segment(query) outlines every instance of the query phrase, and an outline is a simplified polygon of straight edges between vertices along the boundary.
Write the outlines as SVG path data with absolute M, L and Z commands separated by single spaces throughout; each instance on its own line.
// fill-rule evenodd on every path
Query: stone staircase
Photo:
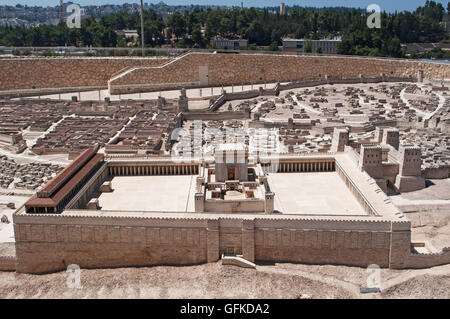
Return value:
M 221 261 L 222 259 L 222 265 L 232 265 L 244 268 L 249 268 L 256 269 L 256 265 L 248 260 L 244 259 L 242 255 L 226 255 L 222 254 Z

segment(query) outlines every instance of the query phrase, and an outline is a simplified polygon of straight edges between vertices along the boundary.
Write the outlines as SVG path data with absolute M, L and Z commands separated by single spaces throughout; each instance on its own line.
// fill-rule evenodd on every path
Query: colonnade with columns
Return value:
M 335 171 L 335 165 L 334 161 L 322 161 L 318 162 L 282 162 L 278 163 L 277 173 L 278 172 L 282 173 L 287 172 L 328 172 Z M 271 164 L 261 165 L 264 166 L 268 166 Z M 272 166 L 276 166 L 273 163 Z
M 117 176 L 129 176 L 152 175 L 197 175 L 199 172 L 199 168 L 198 164 L 190 164 L 168 165 L 163 165 L 154 165 L 142 166 L 132 165 L 110 166 L 108 167 L 110 175 Z

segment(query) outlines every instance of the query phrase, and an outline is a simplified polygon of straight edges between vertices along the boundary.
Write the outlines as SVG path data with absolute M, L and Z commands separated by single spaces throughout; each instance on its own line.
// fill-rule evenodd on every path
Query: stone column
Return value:
M 407 262 L 407 257 L 410 253 L 411 249 L 411 238 L 410 223 L 398 223 L 393 225 L 390 240 L 389 246 L 390 250 L 390 257 L 389 259 L 390 263 L 389 267 L 393 269 L 403 268 L 407 267 L 406 260 Z M 387 245 L 387 243 L 384 244 Z
M 243 220 L 242 231 L 242 248 L 243 258 L 251 262 L 255 262 L 255 248 L 254 225 L 254 220 L 252 219 L 245 219 Z
M 265 193 L 265 213 L 269 214 L 273 213 L 274 209 L 274 195 L 276 195 L 272 192 L 267 192 L 269 193 Z
M 195 196 L 195 203 L 194 201 L 195 211 L 197 213 L 203 213 L 204 211 L 204 199 L 205 201 L 204 195 L 202 192 L 197 192 L 199 193 L 195 193 L 194 198 Z M 200 191 L 202 190 L 201 185 L 200 187 Z
M 418 73 L 417 79 L 419 83 L 423 83 L 424 72 L 423 70 L 419 70 Z
M 207 262 L 214 262 L 218 261 L 220 257 L 219 254 L 219 220 L 217 219 L 208 219 L 207 224 Z

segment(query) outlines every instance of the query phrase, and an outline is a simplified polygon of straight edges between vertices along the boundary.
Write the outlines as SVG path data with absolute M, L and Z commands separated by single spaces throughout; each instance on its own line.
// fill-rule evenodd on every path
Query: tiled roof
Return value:
M 49 197 L 41 198 L 35 195 L 26 202 L 25 206 L 30 207 L 36 206 L 37 207 L 56 207 L 78 184 L 98 163 L 103 160 L 103 154 L 96 154 L 69 179 L 65 183 L 58 191 Z M 83 152 L 79 157 L 84 157 L 86 156 Z M 78 158 L 73 161 L 75 162 Z
M 75 174 L 77 170 L 89 160 L 94 154 L 94 149 L 90 148 L 81 153 L 77 158 L 73 160 L 71 164 L 70 164 L 60 172 L 52 179 L 37 193 L 37 197 L 42 198 L 49 197 L 53 195 L 63 184 Z

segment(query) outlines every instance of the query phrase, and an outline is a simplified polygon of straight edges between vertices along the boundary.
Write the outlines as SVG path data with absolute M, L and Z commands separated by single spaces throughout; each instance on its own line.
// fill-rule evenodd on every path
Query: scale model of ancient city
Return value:
M 382 269 L 426 269 L 450 263 L 449 232 L 450 123 L 449 64 L 409 60 L 335 56 L 207 53 L 192 51 L 177 57 L 140 58 L 114 57 L 21 57 L 0 59 L 0 89 L 8 93 L 0 101 L 1 143 L 0 181 L 2 221 L 0 235 L 4 248 L 0 257 L 0 269 L 30 274 L 38 274 L 65 271 L 69 265 L 78 265 L 81 269 L 129 267 L 184 267 L 214 263 L 264 271 L 264 265 L 337 265 L 364 268 L 376 264 Z M 77 87 L 76 93 L 63 89 Z

